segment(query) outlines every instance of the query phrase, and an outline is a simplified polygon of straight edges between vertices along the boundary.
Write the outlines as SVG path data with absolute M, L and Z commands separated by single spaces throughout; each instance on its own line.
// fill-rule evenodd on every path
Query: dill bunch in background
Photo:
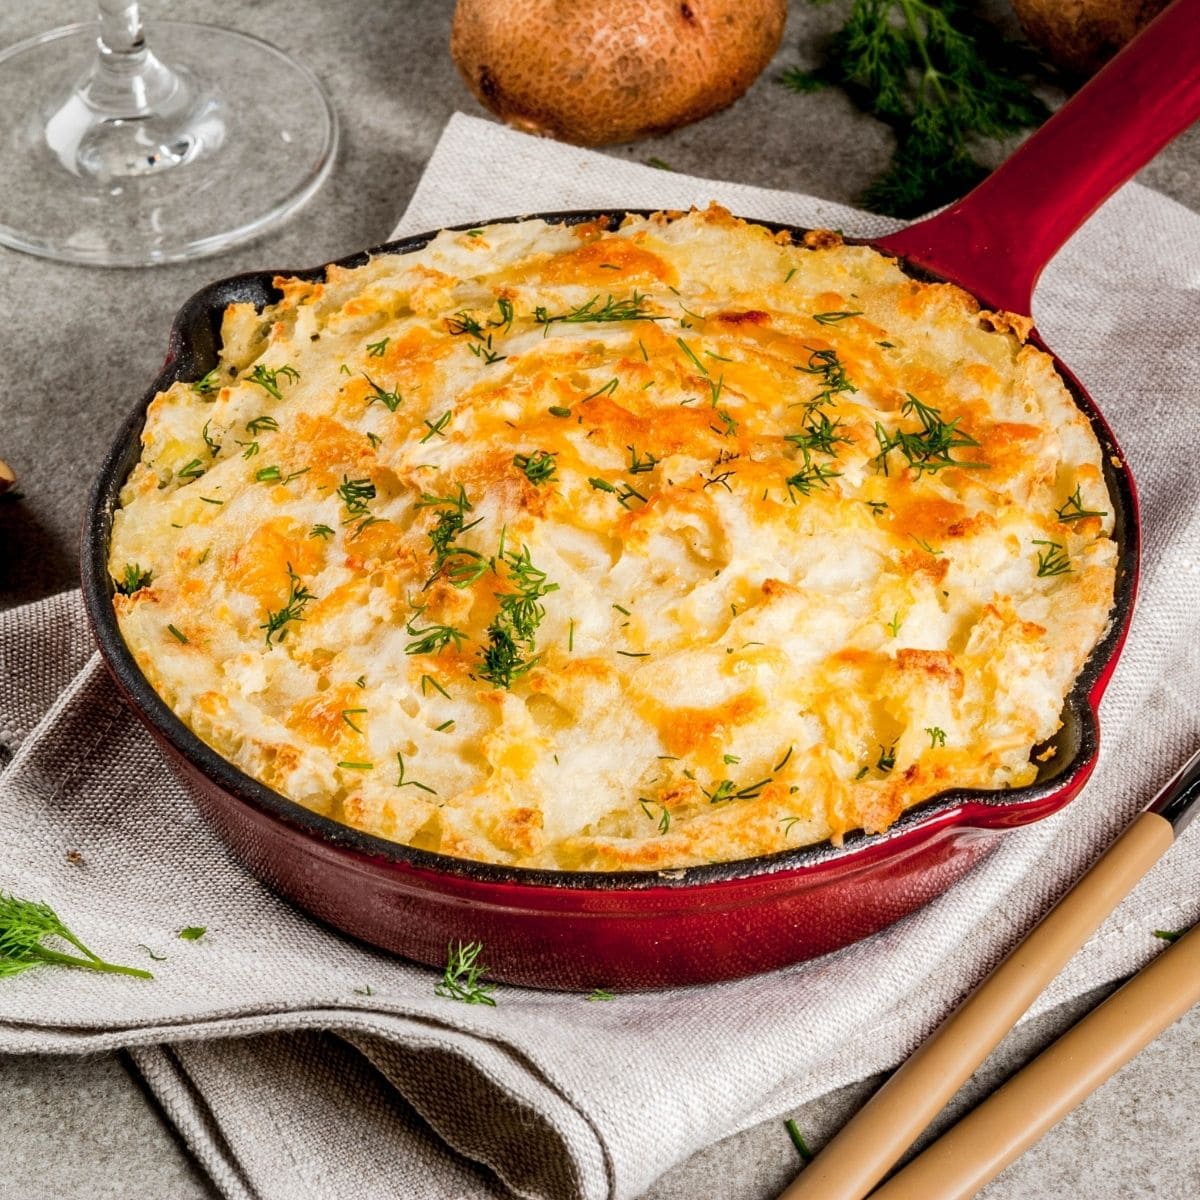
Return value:
M 910 218 L 959 198 L 989 172 L 976 156 L 983 140 L 1000 138 L 1040 124 L 1050 112 L 1029 86 L 1039 63 L 1028 47 L 1005 38 L 957 0 L 852 0 L 845 23 L 826 45 L 823 66 L 812 72 L 794 68 L 781 75 L 781 83 L 802 94 L 833 84 L 844 88 L 864 110 L 893 126 L 897 144 L 891 168 L 863 195 L 864 203 L 874 211 Z

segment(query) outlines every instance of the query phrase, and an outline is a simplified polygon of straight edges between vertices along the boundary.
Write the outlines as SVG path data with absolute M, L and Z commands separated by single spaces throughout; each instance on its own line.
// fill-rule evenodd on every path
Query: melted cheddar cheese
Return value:
M 264 311 L 236 303 L 225 312 L 219 365 L 199 383 L 176 383 L 150 403 L 137 464 L 114 518 L 110 563 L 121 631 L 152 685 L 199 736 L 244 771 L 308 808 L 385 838 L 469 859 L 572 870 L 666 868 L 753 856 L 891 823 L 907 806 L 953 786 L 1000 789 L 1032 780 L 1031 749 L 1057 730 L 1064 697 L 1109 618 L 1116 556 L 1097 440 L 1045 354 L 1024 343 L 1021 319 L 986 312 L 955 286 L 914 282 L 887 257 L 824 232 L 797 243 L 718 210 L 568 226 L 529 221 L 440 234 L 422 250 L 329 269 L 323 282 L 278 278 L 281 299 Z

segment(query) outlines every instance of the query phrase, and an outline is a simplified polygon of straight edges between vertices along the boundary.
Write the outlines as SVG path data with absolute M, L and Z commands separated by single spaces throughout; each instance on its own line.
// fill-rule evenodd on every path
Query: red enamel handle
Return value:
M 1200 116 L 1200 0 L 1177 0 L 1079 91 L 991 175 L 951 208 L 874 243 L 961 285 L 994 308 L 1028 315 L 1034 286 L 1045 264 L 1106 198 Z

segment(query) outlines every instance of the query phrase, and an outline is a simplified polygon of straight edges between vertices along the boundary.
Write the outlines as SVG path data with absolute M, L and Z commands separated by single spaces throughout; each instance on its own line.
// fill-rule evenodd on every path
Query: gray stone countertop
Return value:
M 147 270 L 106 271 L 59 265 L 0 250 L 0 453 L 19 473 L 21 500 L 0 502 L 0 608 L 15 605 L 76 585 L 77 530 L 85 492 L 118 425 L 160 363 L 172 315 L 186 297 L 207 281 L 242 270 L 312 265 L 384 240 L 403 211 L 446 119 L 455 109 L 482 115 L 447 57 L 450 0 L 268 0 L 234 6 L 211 0 L 148 1 L 146 14 L 224 24 L 268 39 L 307 62 L 330 90 L 342 123 L 342 148 L 330 181 L 288 227 L 249 246 L 198 263 Z M 0 1197 L 27 1200 L 149 1196 L 199 1200 L 217 1195 L 145 1094 L 121 1054 L 75 1058 L 0 1058 Z M 1193 1199 L 1200 1195 L 1200 1152 L 1193 1137 L 1194 1099 L 1200 1087 L 1200 1015 L 1193 1011 L 983 1191 L 988 1200 L 1046 1197 Z M 785 41 L 775 62 L 738 105 L 697 125 L 609 152 L 643 161 L 653 156 L 696 176 L 734 179 L 852 202 L 889 159 L 891 135 L 834 90 L 798 98 L 772 82 L 782 66 L 814 64 L 817 38 L 836 25 L 844 4 L 818 8 L 793 0 Z M 775 1195 L 799 1165 L 780 1121 L 772 1121 L 708 1149 L 664 1176 L 644 1200 L 707 1196 L 762 1200 Z M 1019 1028 L 965 1090 L 942 1123 L 969 1107 L 1100 998 L 1101 990 Z M 1141 180 L 1200 210 L 1200 129 L 1192 128 L 1142 173 Z M 30 0 L 0 8 L 0 46 L 89 15 L 87 0 Z M 881 1080 L 876 1077 L 823 1097 L 793 1114 L 814 1148 L 822 1144 Z

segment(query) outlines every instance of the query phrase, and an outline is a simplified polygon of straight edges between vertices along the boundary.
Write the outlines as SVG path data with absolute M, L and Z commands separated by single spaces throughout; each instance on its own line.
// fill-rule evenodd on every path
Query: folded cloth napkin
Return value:
M 434 995 L 437 973 L 374 951 L 317 925 L 273 895 L 232 860 L 193 809 L 93 654 L 77 594 L 61 596 L 0 616 L 0 740 L 13 757 L 0 778 L 0 887 L 50 903 L 95 951 L 154 969 L 153 982 L 49 968 L 0 982 L 0 1050 L 35 1053 L 128 1047 L 171 1118 L 226 1196 L 259 1200 L 388 1196 L 634 1198 L 665 1170 L 700 1147 L 901 1059 L 1046 909 L 1184 758 L 1200 736 L 1200 499 L 1195 466 L 1200 445 L 1200 361 L 1193 348 L 1200 317 L 1200 216 L 1138 185 L 1128 185 L 1073 239 L 1047 272 L 1035 304 L 1039 328 L 1107 412 L 1141 487 L 1146 539 L 1140 604 L 1131 637 L 1101 711 L 1106 749 L 1092 785 L 1059 816 L 1006 835 L 996 853 L 947 895 L 868 941 L 785 971 L 724 985 L 629 995 L 594 1004 L 579 996 L 499 987 L 494 1008 L 457 1004 Z M 889 223 L 819 199 L 672 174 L 455 117 L 443 135 L 399 231 L 532 211 L 582 207 L 685 207 L 715 199 L 743 216 L 879 234 Z M 1151 933 L 1195 920 L 1197 829 L 1193 829 L 1106 924 L 1039 1003 L 1041 1009 L 1139 967 L 1160 946 Z M 200 941 L 179 941 L 178 929 L 206 925 Z

